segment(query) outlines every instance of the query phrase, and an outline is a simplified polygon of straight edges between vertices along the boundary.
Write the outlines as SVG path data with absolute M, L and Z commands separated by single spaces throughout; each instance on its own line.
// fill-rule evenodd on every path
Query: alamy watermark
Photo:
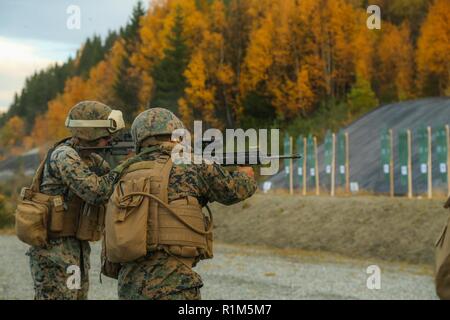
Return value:
M 79 6 L 75 5 L 69 5 L 66 10 L 66 13 L 69 15 L 66 21 L 66 25 L 67 29 L 72 30 L 77 30 L 81 29 L 81 10 Z
M 369 5 L 367 9 L 367 13 L 371 15 L 367 18 L 366 24 L 368 29 L 373 30 L 375 29 L 380 30 L 381 28 L 381 8 L 377 5 Z
M 380 290 L 381 288 L 381 270 L 379 266 L 377 265 L 371 265 L 367 267 L 366 272 L 369 276 L 366 281 L 366 285 L 369 290 Z
M 72 274 L 67 278 L 66 285 L 69 290 L 77 290 L 81 289 L 81 271 L 79 266 L 75 265 L 71 265 L 67 268 L 66 273 L 68 274 Z

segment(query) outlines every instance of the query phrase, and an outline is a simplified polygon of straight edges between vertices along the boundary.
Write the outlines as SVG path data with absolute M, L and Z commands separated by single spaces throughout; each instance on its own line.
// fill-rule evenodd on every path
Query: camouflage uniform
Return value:
M 118 293 L 120 299 L 147 299 L 170 300 L 197 300 L 201 298 L 200 289 L 203 285 L 201 277 L 188 266 L 176 257 L 163 251 L 159 251 L 155 253 L 150 253 L 145 257 L 132 262 L 121 264 L 118 280 Z M 178 199 L 189 196 L 195 197 L 202 206 L 215 201 L 227 205 L 235 204 L 251 196 L 257 189 L 256 181 L 243 173 L 225 171 L 220 165 L 214 164 L 210 165 L 204 164 L 199 165 L 191 164 L 174 164 L 169 177 L 168 196 L 169 202 Z M 141 161 L 150 161 L 158 159 L 161 155 L 170 155 L 172 143 L 158 143 L 159 148 L 153 152 L 140 155 Z M 138 147 L 140 143 L 135 131 L 134 139 Z M 169 132 L 175 129 L 177 125 L 169 127 Z M 159 131 L 163 130 L 165 126 L 160 124 Z M 152 121 L 159 120 L 153 116 Z M 142 126 L 137 128 L 143 130 Z
M 73 137 L 60 144 L 50 152 L 50 157 L 45 165 L 40 186 L 40 193 L 54 196 L 63 195 L 65 209 L 67 209 L 67 203 L 76 196 L 85 201 L 83 210 L 89 210 L 89 206 L 97 206 L 106 202 L 113 191 L 114 182 L 118 178 L 120 170 L 115 169 L 111 172 L 108 164 L 98 154 L 87 152 L 79 153 L 75 150 L 75 146 L 81 139 L 87 142 L 110 136 L 124 127 L 123 119 L 120 111 L 114 110 L 107 106 L 95 101 L 83 101 L 72 108 L 66 121 L 66 125 L 70 130 Z M 89 283 L 88 273 L 90 266 L 89 256 L 90 248 L 88 241 L 82 241 L 74 237 L 60 237 L 53 239 L 49 239 L 46 247 L 38 247 L 32 246 L 27 253 L 30 258 L 30 265 L 35 291 L 35 299 L 87 299 Z M 71 275 L 66 268 L 73 265 L 79 267 L 81 274 L 81 284 L 80 289 L 69 289 L 67 281 Z M 90 126 L 92 119 L 95 124 Z
M 88 288 L 89 284 L 88 273 L 90 265 L 89 261 L 90 247 L 88 241 L 81 241 L 73 237 L 66 237 L 49 240 L 49 245 L 44 248 L 38 247 L 31 247 L 27 253 L 30 258 L 30 266 L 35 288 L 35 299 L 87 299 Z M 81 158 L 73 148 L 73 141 L 69 140 L 56 148 L 52 153 L 50 159 L 50 171 L 46 164 L 40 189 L 42 193 L 53 195 L 64 195 L 65 200 L 71 199 L 75 194 L 91 205 L 98 205 L 104 203 L 112 193 L 115 174 L 108 174 L 109 166 L 99 155 L 91 153 L 89 156 Z M 71 265 L 80 266 L 81 274 L 81 290 L 69 290 L 66 284 L 69 275 L 66 269 Z M 101 176 L 94 175 L 92 171 L 97 171 Z

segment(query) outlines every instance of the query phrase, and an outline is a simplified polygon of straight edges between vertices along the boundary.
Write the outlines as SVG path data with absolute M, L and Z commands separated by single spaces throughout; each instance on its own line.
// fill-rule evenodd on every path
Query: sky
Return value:
M 14 93 L 22 90 L 26 77 L 30 75 L 36 70 L 44 69 L 48 66 L 57 62 L 64 62 L 70 57 L 74 57 L 76 52 L 87 37 L 97 34 L 104 38 L 109 30 L 117 30 L 126 24 L 138 0 L 4 0 L 0 0 L 0 112 L 6 111 L 13 100 Z M 76 16 L 79 11 L 79 29 L 76 23 Z M 143 0 L 144 6 L 148 7 L 148 0 Z

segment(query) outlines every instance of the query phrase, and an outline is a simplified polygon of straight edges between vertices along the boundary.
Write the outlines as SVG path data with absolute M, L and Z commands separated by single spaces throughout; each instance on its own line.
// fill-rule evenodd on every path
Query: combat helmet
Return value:
M 151 108 L 139 114 L 134 121 L 131 127 L 131 133 L 137 149 L 138 151 L 143 141 L 148 138 L 154 136 L 167 135 L 171 135 L 174 130 L 181 129 L 185 129 L 185 128 L 181 120 L 173 113 L 170 110 L 162 108 Z
M 82 101 L 74 106 L 69 112 L 68 116 L 65 123 L 66 127 L 71 131 L 73 137 L 76 137 L 88 141 L 93 141 L 101 138 L 110 136 L 124 128 L 125 124 L 123 119 L 122 112 L 118 110 L 113 110 L 108 106 L 96 101 Z

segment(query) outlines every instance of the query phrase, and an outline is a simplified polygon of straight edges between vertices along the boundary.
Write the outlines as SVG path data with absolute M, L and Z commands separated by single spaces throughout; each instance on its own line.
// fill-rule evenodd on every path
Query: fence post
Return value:
M 431 127 L 429 126 L 427 127 L 428 139 L 428 162 L 427 166 L 428 172 L 428 199 L 432 199 L 432 188 L 433 190 L 432 181 L 432 134 Z
M 335 195 L 335 171 L 336 165 L 335 167 L 336 151 L 336 137 L 335 133 L 332 133 L 332 153 L 331 172 L 331 196 L 334 197 Z
M 393 197 L 394 197 L 395 193 L 394 187 L 395 189 L 394 174 L 394 147 L 393 134 L 393 130 L 389 128 L 390 144 L 390 189 L 390 196 Z
M 293 169 L 293 159 L 291 158 L 289 163 L 290 169 L 290 179 L 289 183 L 290 187 L 290 195 L 293 195 L 294 193 L 294 188 L 293 183 L 294 181 L 293 176 L 294 178 Z M 293 138 L 291 135 L 289 140 L 290 144 L 290 154 L 293 154 Z
M 303 169 L 303 196 L 306 196 L 307 188 L 306 184 L 307 184 L 307 163 L 307 139 L 308 138 L 304 137 L 304 144 Z
M 313 138 L 314 144 L 314 148 L 315 166 L 315 172 L 316 180 L 315 178 L 316 186 L 316 195 L 320 195 L 320 185 L 319 178 L 318 161 L 317 144 L 317 138 L 315 137 Z
M 349 193 L 350 191 L 350 174 L 349 155 L 349 136 L 347 131 L 345 134 L 345 165 L 346 183 L 346 193 Z
M 408 198 L 412 199 L 413 195 L 412 174 L 412 148 L 412 136 L 411 131 L 409 128 L 407 131 L 407 149 L 408 161 L 407 165 L 408 171 Z

